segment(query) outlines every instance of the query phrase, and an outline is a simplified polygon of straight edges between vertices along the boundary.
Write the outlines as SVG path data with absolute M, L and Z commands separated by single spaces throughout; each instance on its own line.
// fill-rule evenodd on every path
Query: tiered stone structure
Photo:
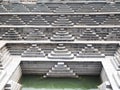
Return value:
M 53 66 L 51 70 L 49 70 L 49 72 L 43 77 L 76 77 L 77 78 L 78 77 L 74 71 L 70 69 L 71 68 L 64 64 L 66 63 L 63 62 L 58 62 L 57 64 Z
M 44 78 L 51 77 L 66 77 L 77 78 L 81 75 L 100 75 L 102 80 L 101 85 L 97 88 L 100 90 L 120 90 L 120 41 L 120 0 L 51 0 L 3 0 L 0 3 L 0 90 L 21 90 L 21 86 L 18 82 L 22 74 L 34 74 L 43 75 Z
M 23 38 L 26 40 L 47 40 L 48 39 L 44 33 L 38 29 L 35 29 L 35 30 L 31 32 L 25 37 Z
M 56 47 L 58 48 L 53 49 L 55 50 L 50 52 L 52 53 L 48 54 L 48 58 L 51 59 L 73 59 L 74 57 L 74 56 L 69 50 L 65 48 L 63 44 L 60 44 Z
M 105 55 L 101 53 L 98 49 L 96 49 L 90 44 L 88 44 L 87 47 L 86 47 L 80 51 L 77 55 L 77 57 L 81 57 L 79 58 L 83 57 L 84 59 L 84 57 L 89 58 L 93 58 L 91 57 L 95 58 L 99 58 L 103 57 L 101 58 L 105 57 Z
M 74 35 L 72 35 L 64 29 L 61 29 L 52 36 L 54 37 L 51 37 L 51 41 L 74 41 L 75 38 L 72 36 Z
M 23 52 L 21 56 L 24 57 L 45 57 L 45 53 L 35 44 L 32 44 L 31 48 L 30 46 L 25 52 L 24 50 L 24 54 Z
M 22 38 L 19 33 L 12 28 L 7 32 L 4 32 L 6 33 L 2 35 L 3 40 L 21 40 Z

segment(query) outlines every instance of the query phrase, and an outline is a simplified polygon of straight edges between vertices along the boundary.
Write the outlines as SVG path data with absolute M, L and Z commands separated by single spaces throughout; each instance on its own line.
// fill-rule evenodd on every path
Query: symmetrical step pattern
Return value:
M 94 41 L 120 41 L 120 28 L 30 28 L 26 27 L 28 28 L 0 28 L 0 40 L 44 40 L 46 41 L 47 39 L 53 41 L 72 41 L 76 40 L 83 41 L 88 41 L 88 40 L 92 41 L 96 40 Z
M 12 28 L 6 32 L 2 35 L 3 40 L 21 40 L 22 38 L 20 34 Z
M 36 29 L 34 30 L 28 34 L 28 35 L 23 38 L 26 40 L 47 40 L 49 38 L 47 37 L 46 36 L 43 32 L 43 31 L 38 30 L 40 29 Z
M 64 46 L 60 47 L 60 45 L 54 43 L 52 44 L 46 44 L 42 43 L 44 44 L 40 43 L 42 44 L 37 44 L 37 46 L 41 48 L 46 54 L 47 56 L 48 54 L 48 58 L 57 57 L 59 58 L 64 56 L 64 58 L 67 57 L 65 58 L 69 57 L 67 58 L 73 58 L 73 53 L 75 57 L 77 55 L 77 53 L 79 57 L 79 53 L 78 52 L 83 50 L 83 54 L 85 51 L 84 51 L 86 46 L 88 48 L 90 48 L 90 50 L 92 51 L 90 52 L 89 51 L 85 54 L 89 55 L 88 53 L 92 53 L 91 57 L 94 57 L 96 55 L 95 53 L 97 53 L 97 54 L 97 55 L 101 57 L 101 55 L 102 54 L 105 54 L 105 56 L 114 56 L 114 53 L 115 55 L 117 49 L 119 45 L 117 44 L 92 44 L 92 47 L 91 48 L 88 46 L 90 45 L 84 44 L 76 44 L 78 43 L 70 45 L 69 43 L 64 44 Z M 14 55 L 20 55 L 30 47 L 30 44 L 26 44 L 28 43 L 24 44 L 7 44 L 7 47 L 11 54 Z M 94 50 L 91 50 L 92 48 L 93 46 L 95 50 L 96 49 L 98 49 L 98 51 L 97 50 L 94 52 Z M 99 53 L 98 55 L 98 52 L 102 52 L 101 53 L 100 55 Z M 71 51 L 72 55 L 69 54 Z M 62 53 L 64 54 L 61 54 Z
M 6 85 L 4 89 L 5 90 L 21 90 L 22 87 L 23 86 L 18 83 L 14 81 L 10 80 Z
M 27 23 L 30 25 L 49 25 L 49 23 L 42 17 L 40 16 L 42 15 L 37 15 L 37 16 L 32 19 L 32 20 Z
M 60 29 L 59 31 L 55 32 L 55 34 L 50 38 L 52 42 L 53 41 L 74 41 L 75 38 L 72 36 L 74 35 L 72 35 L 67 31 L 64 29 Z
M 45 76 L 46 76 L 46 74 L 50 71 L 48 70 L 52 70 L 53 67 L 55 69 L 52 71 L 58 70 L 59 73 L 61 69 L 61 68 L 57 68 L 59 67 L 57 66 L 58 62 L 62 62 L 64 61 L 58 60 L 60 61 L 51 61 L 53 60 L 49 61 L 51 60 L 47 61 L 46 60 L 42 61 L 29 61 L 31 62 L 25 61 L 21 62 L 21 66 L 23 74 L 39 74 Z M 76 73 L 76 75 L 100 75 L 102 67 L 102 66 L 101 62 L 95 62 L 91 61 L 85 62 L 87 61 L 83 62 L 85 61 L 81 62 L 80 60 L 80 62 L 72 61 L 66 61 L 66 63 L 65 61 L 63 66 L 62 64 L 62 69 L 65 65 L 66 67 L 63 69 L 68 68 L 70 68 L 70 70 L 65 71 L 67 72 L 71 70 L 73 70 L 74 73 Z M 56 65 L 57 67 L 55 67 Z
M 71 21 L 63 15 L 61 15 L 61 16 L 57 18 L 58 19 L 51 24 L 54 26 L 73 26 L 75 24 L 71 22 L 73 21 Z
M 97 25 L 98 23 L 93 19 L 95 18 L 93 18 L 88 15 L 83 15 L 85 16 L 81 16 L 80 20 L 78 20 L 77 25 Z
M 79 52 L 77 55 L 77 57 L 84 58 L 82 57 L 89 58 L 99 58 L 97 57 L 101 58 L 104 58 L 105 56 L 105 55 L 101 53 L 98 49 L 94 48 L 91 44 L 88 44 L 87 47 L 86 47 L 80 51 Z
M 71 67 L 69 67 L 63 62 L 59 62 L 51 68 L 48 73 L 45 73 L 47 74 L 42 77 L 77 77 L 75 78 L 79 77 L 75 74 L 77 73 L 73 73 L 75 72 L 69 68 Z
M 111 60 L 114 66 L 117 71 L 120 71 L 120 47 L 115 54 L 112 60 Z
M 97 14 L 80 14 L 76 15 L 70 14 L 71 15 L 67 14 L 68 15 L 61 14 L 63 15 L 57 14 L 40 14 L 42 15 L 36 14 L 29 14 L 31 15 L 26 14 L 22 14 L 16 15 L 17 14 L 11 15 L 13 14 L 7 15 L 8 14 L 2 15 L 1 13 L 0 18 L 1 18 L 0 21 L 0 26 L 3 25 L 20 25 L 18 26 L 25 25 L 30 25 L 28 26 L 34 25 L 49 26 L 57 26 L 62 27 L 69 26 L 73 27 L 74 26 L 96 26 L 101 25 L 103 26 L 108 25 L 106 26 L 113 25 L 111 26 L 116 25 L 120 25 L 120 16 L 119 14 L 115 14 L 111 16 L 110 14 L 103 14 L 105 15 Z
M 36 44 L 32 44 L 31 48 L 30 46 L 26 51 L 23 52 L 25 53 L 22 53 L 22 57 L 45 57 L 45 55 L 44 51 L 41 50 Z
M 55 50 L 50 52 L 52 53 L 48 54 L 48 58 L 51 59 L 73 59 L 74 57 L 74 56 L 71 51 L 70 51 L 67 49 L 66 48 L 63 44 L 60 44 L 56 47 L 58 48 L 53 49 Z
M 41 1 L 35 4 L 26 4 L 16 3 L 6 4 L 0 5 L 0 13 L 11 12 L 34 12 L 49 13 L 81 13 L 88 12 L 86 13 L 91 12 L 119 12 L 120 10 L 120 3 L 118 2 L 119 3 L 110 4 L 105 1 L 107 0 L 103 0 L 106 2 L 99 2 L 95 3 L 97 2 L 88 3 L 90 2 L 86 3 L 85 2 L 83 3 L 84 2 L 80 3 L 56 3 L 60 0 L 56 0 L 58 1 L 54 4 L 48 3 L 41 3 Z
M 79 40 L 101 40 L 101 37 L 98 36 L 100 35 L 98 35 L 94 32 L 89 29 L 87 29 L 78 37 L 76 38 Z

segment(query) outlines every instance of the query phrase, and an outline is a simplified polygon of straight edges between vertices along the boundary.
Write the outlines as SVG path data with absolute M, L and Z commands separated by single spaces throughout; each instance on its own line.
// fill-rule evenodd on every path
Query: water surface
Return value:
M 75 78 L 42 78 L 41 76 L 33 75 L 23 75 L 22 79 L 21 80 L 22 86 L 23 84 L 23 89 L 21 90 L 98 90 L 97 87 L 99 84 L 100 86 L 101 81 L 99 76 L 79 76 L 81 77 L 77 79 Z

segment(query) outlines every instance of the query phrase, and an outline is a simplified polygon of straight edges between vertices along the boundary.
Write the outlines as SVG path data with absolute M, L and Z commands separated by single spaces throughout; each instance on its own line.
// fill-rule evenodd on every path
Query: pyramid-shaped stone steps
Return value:
M 41 15 L 37 15 L 37 16 L 33 18 L 33 19 L 29 21 L 28 25 L 49 25 L 49 24 Z
M 67 5 L 63 5 L 65 4 L 61 5 L 63 4 L 59 5 L 58 9 L 57 7 L 56 10 L 53 12 L 60 13 L 74 13 L 74 9 L 73 11 L 72 8 L 71 8 Z
M 97 49 L 96 49 L 90 44 L 87 45 L 87 46 L 80 51 L 79 52 L 77 55 L 77 57 L 84 58 L 82 57 L 89 58 L 99 58 L 97 57 L 102 58 L 106 56 L 104 54 L 100 54 L 102 53 Z
M 89 29 L 85 30 L 79 37 L 76 38 L 79 40 L 101 40 L 101 36 L 100 38 L 99 35 L 96 34 L 96 33 Z
M 25 37 L 23 38 L 26 40 L 47 40 L 49 38 L 47 37 L 46 36 L 43 32 L 43 31 L 38 30 L 40 29 L 35 29 L 35 30 L 31 32 Z
M 9 28 L 11 29 L 6 32 L 4 32 L 6 33 L 2 35 L 2 39 L 5 40 L 18 40 L 22 39 L 21 35 L 16 31 L 12 28 Z
M 92 6 L 88 4 L 83 4 L 85 5 L 81 4 L 80 6 L 81 7 L 77 9 L 76 12 L 95 12 L 95 10 Z
M 59 16 L 59 18 L 51 24 L 54 26 L 73 26 L 75 24 L 71 22 L 73 21 L 71 21 L 66 17 L 64 15 L 60 15 L 62 16 Z
M 8 19 L 5 23 L 8 25 L 24 25 L 25 24 L 24 21 L 21 20 L 17 15 L 13 15 L 12 17 Z
M 60 44 L 56 47 L 58 48 L 53 49 L 55 50 L 50 52 L 52 53 L 48 54 L 48 58 L 51 59 L 73 59 L 74 57 L 75 56 L 71 53 L 72 52 L 67 49 L 66 50 L 66 46 L 65 48 L 63 44 Z
M 88 15 L 83 16 L 78 22 L 77 25 L 97 25 L 98 23 Z
M 26 51 L 23 52 L 25 53 L 22 53 L 22 57 L 45 57 L 45 55 L 44 51 L 41 50 L 37 45 L 38 44 L 32 44 L 31 48 L 30 46 Z
M 73 72 L 73 70 L 69 69 L 71 68 L 64 64 L 66 63 L 63 62 L 58 62 L 57 64 L 53 66 L 51 70 L 49 70 L 49 72 L 43 77 L 73 77 L 77 78 L 79 76 L 75 75 L 77 74 Z
M 60 29 L 59 31 L 55 32 L 55 34 L 50 38 L 52 42 L 53 41 L 74 41 L 75 38 L 72 36 L 74 35 L 72 35 L 64 29 Z
M 39 12 L 48 13 L 52 13 L 50 9 L 45 5 L 43 4 L 37 4 L 35 8 L 34 6 L 34 9 L 31 11 L 35 12 Z

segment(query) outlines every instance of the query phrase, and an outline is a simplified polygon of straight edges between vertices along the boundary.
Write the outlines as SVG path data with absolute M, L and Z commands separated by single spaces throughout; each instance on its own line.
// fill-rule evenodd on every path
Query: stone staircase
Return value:
M 85 47 L 80 51 L 79 52 L 77 55 L 78 58 L 104 58 L 106 56 L 99 51 L 99 50 L 94 48 L 91 44 L 87 44 L 87 46 Z
M 32 44 L 31 48 L 30 46 L 26 51 L 23 52 L 25 53 L 22 53 L 22 57 L 45 57 L 45 55 L 44 51 L 41 50 L 37 45 L 38 44 Z
M 46 36 L 43 32 L 38 29 L 36 29 L 31 32 L 25 37 L 23 38 L 26 40 L 47 40 L 49 38 L 47 37 Z
M 112 60 L 110 61 L 114 64 L 113 65 L 117 71 L 120 71 L 120 47 L 115 54 Z
M 1 49 L 0 58 L 0 69 L 3 70 L 8 64 L 12 59 L 12 57 L 11 57 L 9 52 L 6 47 L 4 47 Z
M 46 74 L 47 75 L 42 76 L 45 77 L 73 77 L 77 78 L 79 76 L 77 76 L 75 72 L 74 74 L 74 71 L 69 68 L 71 67 L 69 67 L 63 62 L 59 62 L 51 68 Z
M 21 40 L 22 38 L 20 34 L 12 28 L 9 28 L 11 29 L 6 32 L 4 32 L 6 33 L 2 35 L 2 39 L 5 40 Z
M 59 5 L 58 9 L 57 7 L 56 10 L 53 12 L 60 13 L 74 13 L 74 9 L 73 11 L 72 8 L 71 8 L 67 5 L 66 5 L 62 4 L 64 5 Z
M 86 29 L 83 33 L 79 35 L 80 36 L 76 38 L 79 40 L 101 40 L 101 36 L 100 38 L 99 35 L 98 35 L 94 32 L 89 29 Z
M 72 35 L 67 31 L 64 29 L 60 29 L 59 31 L 55 32 L 55 34 L 50 38 L 52 42 L 53 41 L 74 41 L 75 38 L 72 36 L 74 35 Z
M 75 23 L 71 23 L 73 22 L 69 20 L 66 16 L 62 15 L 58 17 L 57 20 L 52 23 L 53 26 L 73 26 L 74 24 Z
M 67 49 L 66 48 L 63 44 L 60 44 L 57 46 L 58 47 L 53 50 L 55 51 L 50 51 L 52 52 L 48 54 L 48 58 L 51 59 L 73 59 L 74 57 L 74 56 L 71 51 L 70 51 Z
M 117 72 L 113 74 L 113 77 L 116 83 L 118 88 L 120 89 L 120 71 L 117 71 Z

